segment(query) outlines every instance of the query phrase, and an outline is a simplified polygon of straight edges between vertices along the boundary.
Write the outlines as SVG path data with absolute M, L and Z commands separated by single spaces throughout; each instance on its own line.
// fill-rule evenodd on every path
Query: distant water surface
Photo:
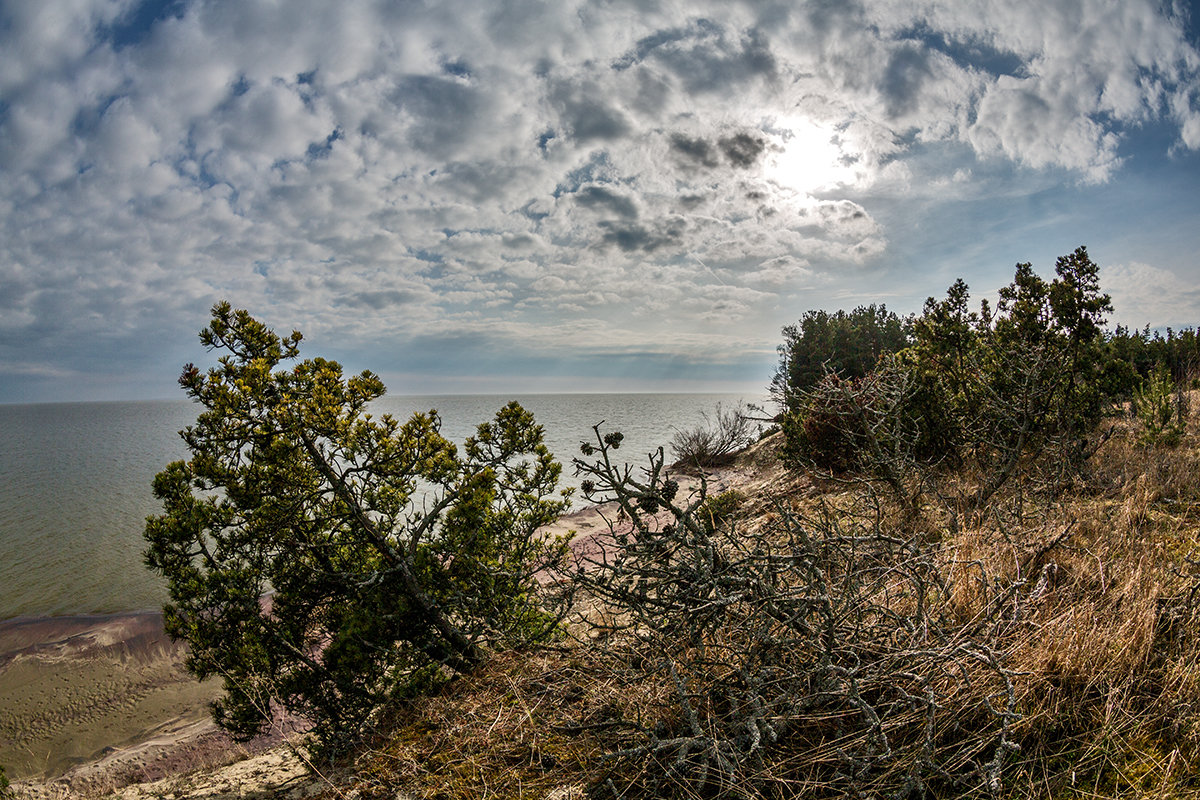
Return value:
M 144 610 L 161 606 L 166 594 L 159 579 L 143 567 L 141 532 L 145 517 L 161 510 L 149 491 L 153 476 L 169 462 L 188 456 L 177 432 L 194 421 L 199 408 L 187 401 L 0 405 L 0 620 L 21 615 L 53 615 Z M 405 418 L 414 412 L 437 409 L 443 421 L 442 433 L 458 444 L 512 398 L 520 401 L 545 429 L 548 447 L 565 466 L 563 485 L 575 485 L 569 465 L 581 441 L 592 436 L 591 426 L 604 420 L 604 430 L 619 430 L 626 435 L 620 455 L 634 464 L 644 464 L 646 452 L 668 444 L 674 430 L 698 425 L 719 401 L 728 407 L 744 397 L 718 394 L 562 394 L 546 395 L 396 396 L 377 400 L 374 411 Z

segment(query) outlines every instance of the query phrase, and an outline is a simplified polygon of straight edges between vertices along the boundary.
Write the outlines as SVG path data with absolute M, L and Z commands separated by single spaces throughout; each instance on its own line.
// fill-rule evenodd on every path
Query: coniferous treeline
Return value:
M 1104 391 L 1110 397 L 1126 399 L 1149 378 L 1159 364 L 1165 366 L 1174 381 L 1190 384 L 1200 378 L 1200 339 L 1195 328 L 1190 326 L 1178 331 L 1168 327 L 1165 332 L 1152 331 L 1148 325 L 1140 330 L 1119 326 L 1106 336 L 1104 366 L 1101 378 Z
M 1026 263 L 1018 264 L 1012 282 L 1001 289 L 995 307 L 985 300 L 973 307 L 967 283 L 957 279 L 943 299 L 929 298 L 921 314 L 901 317 L 881 306 L 862 306 L 851 312 L 810 311 L 795 325 L 784 328 L 779 365 L 771 385 L 786 439 L 785 459 L 797 467 L 872 472 L 902 496 L 916 473 L 930 468 L 970 466 L 985 478 L 967 504 L 978 507 L 1021 469 L 1033 464 L 1064 474 L 1084 462 L 1096 444 L 1097 426 L 1105 414 L 1130 400 L 1154 437 L 1177 428 L 1187 401 L 1181 390 L 1200 366 L 1200 340 L 1192 328 L 1163 335 L 1149 331 L 1103 330 L 1111 299 L 1100 290 L 1099 270 L 1083 246 L 1057 260 L 1053 279 L 1043 279 Z
M 851 311 L 808 310 L 796 324 L 783 327 L 783 342 L 778 348 L 781 358 L 770 387 L 774 399 L 787 411 L 795 411 L 801 395 L 811 390 L 830 372 L 844 379 L 862 379 L 874 370 L 882 357 L 922 344 L 965 355 L 970 338 L 994 326 L 996 319 L 985 300 L 976 314 L 969 307 L 969 286 L 960 278 L 950 286 L 944 299 L 928 298 L 921 315 L 899 316 L 882 304 L 860 306 Z M 1129 400 L 1162 364 L 1175 382 L 1200 381 L 1200 335 L 1195 328 L 1152 330 L 1148 324 L 1142 330 L 1120 325 L 1101 334 L 1097 378 L 1101 394 L 1106 400 Z M 1025 325 L 1037 324 L 1049 330 L 1071 324 L 1061 315 L 1068 314 L 1068 297 L 1082 298 L 1078 288 L 1060 282 L 1058 307 L 1033 308 L 1050 300 L 1046 293 L 1054 284 L 1047 284 L 1033 272 L 1030 264 L 1018 264 L 1013 283 L 1001 290 L 1001 306 L 1011 307 L 1023 297 Z M 1096 300 L 1108 295 L 1099 295 L 1096 269 L 1082 246 L 1064 260 L 1076 260 L 1096 285 Z M 963 363 L 941 365 L 961 373 Z

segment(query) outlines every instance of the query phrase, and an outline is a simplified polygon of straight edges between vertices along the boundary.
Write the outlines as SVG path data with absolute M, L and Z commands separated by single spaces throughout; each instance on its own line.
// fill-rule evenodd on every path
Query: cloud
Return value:
M 712 168 L 718 166 L 717 152 L 712 143 L 702 138 L 693 138 L 677 132 L 670 135 L 670 147 L 684 163 L 693 162 L 701 166 Z
M 565 134 L 581 144 L 614 141 L 629 135 L 633 126 L 623 111 L 614 104 L 603 100 L 604 91 L 598 82 L 590 80 L 578 81 L 554 81 L 547 93 L 547 100 L 550 106 L 557 114 L 556 122 Z
M 680 243 L 683 237 L 684 228 L 679 219 L 664 219 L 651 226 L 616 222 L 606 220 L 598 223 L 603 232 L 600 243 L 607 245 L 614 245 L 626 253 L 652 253 L 661 248 Z
M 761 136 L 743 132 L 734 135 L 721 138 L 718 143 L 721 151 L 732 166 L 745 169 L 751 167 L 756 163 L 766 147 L 766 139 Z
M 1137 329 L 1149 324 L 1155 327 L 1168 327 L 1195 326 L 1200 318 L 1200 290 L 1193 279 L 1185 279 L 1173 271 L 1139 262 L 1106 266 L 1100 271 L 1101 285 L 1111 296 L 1114 307 L 1113 321 Z
M 886 257 L 897 232 L 883 224 L 880 209 L 899 196 L 921 197 L 927 205 L 1006 192 L 991 177 L 1008 171 L 1097 185 L 1114 180 L 1137 159 L 1130 145 L 1140 129 L 1166 130 L 1176 155 L 1200 149 L 1200 59 L 1181 22 L 1151 0 L 1122 3 L 840 2 L 734 4 L 703 0 L 686 6 L 589 2 L 480 4 L 457 0 L 432 5 L 316 2 L 171 3 L 164 13 L 139 0 L 48 0 L 0 9 L 0 260 L 0 367 L 44 362 L 50 375 L 107 359 L 170 357 L 164 341 L 189 341 L 213 301 L 225 297 L 290 326 L 356 341 L 413 341 L 433 327 L 476 325 L 532 352 L 551 345 L 536 331 L 553 329 L 556 347 L 598 341 L 671 341 L 701 360 L 720 320 L 743 320 L 722 332 L 724 352 L 766 340 L 816 292 L 891 269 Z M 588 329 L 567 323 L 584 314 Z
M 599 185 L 587 185 L 572 195 L 576 203 L 583 207 L 609 212 L 624 219 L 636 219 L 638 215 L 637 207 L 633 200 L 626 196 L 605 188 Z
M 689 94 L 723 93 L 736 86 L 761 78 L 770 78 L 776 73 L 777 61 L 765 34 L 755 27 L 739 30 L 718 24 L 709 18 L 697 18 L 683 26 L 659 30 L 641 39 L 633 50 L 617 59 L 614 65 L 617 69 L 624 69 L 634 64 L 650 62 L 663 68 L 680 82 Z

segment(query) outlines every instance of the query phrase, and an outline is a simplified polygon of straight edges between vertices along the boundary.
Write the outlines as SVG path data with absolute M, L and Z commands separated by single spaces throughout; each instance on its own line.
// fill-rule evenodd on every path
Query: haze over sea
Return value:
M 199 407 L 184 400 L 166 401 L 0 405 L 0 618 L 148 610 L 159 607 L 166 597 L 162 582 L 142 565 L 144 517 L 161 511 L 150 490 L 153 475 L 169 462 L 188 456 L 178 431 L 195 420 Z M 693 427 L 720 402 L 727 407 L 741 401 L 761 403 L 764 398 L 722 394 L 561 394 L 549 395 L 388 396 L 378 401 L 372 411 L 405 418 L 414 412 L 437 409 L 443 420 L 442 433 L 458 444 L 509 400 L 518 399 L 545 429 L 548 447 L 564 465 L 564 485 L 576 485 L 569 463 L 595 423 L 605 421 L 604 430 L 620 430 L 626 438 L 619 454 L 632 464 L 644 465 L 646 454 L 662 444 L 668 451 L 673 430 Z M 586 502 L 576 497 L 574 508 Z

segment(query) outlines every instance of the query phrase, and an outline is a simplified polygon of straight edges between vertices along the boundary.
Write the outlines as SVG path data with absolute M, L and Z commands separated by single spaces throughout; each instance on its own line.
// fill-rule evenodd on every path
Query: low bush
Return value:
M 676 464 L 682 467 L 699 468 L 709 468 L 725 464 L 739 451 L 756 441 L 759 433 L 744 404 L 740 403 L 733 408 L 725 408 L 718 403 L 711 418 L 706 412 L 702 412 L 703 424 L 689 429 L 676 431 L 672 439 L 671 447 L 676 459 Z
M 602 457 L 586 466 L 607 495 L 615 498 L 631 528 L 612 527 L 613 546 L 587 561 L 574 578 L 585 594 L 603 604 L 629 635 L 614 638 L 625 658 L 623 683 L 661 687 L 640 725 L 611 756 L 611 772 L 592 794 L 598 797 L 790 797 L 799 784 L 829 796 L 901 796 L 949 789 L 986 792 L 999 785 L 1016 750 L 1017 696 L 1013 672 L 1003 661 L 1006 601 L 996 597 L 978 610 L 975 630 L 967 633 L 945 613 L 950 593 L 942 554 L 912 532 L 897 530 L 868 503 L 799 513 L 784 502 L 776 503 L 767 525 L 743 528 L 727 516 L 717 525 L 713 509 L 730 503 L 729 494 L 668 499 L 661 460 L 652 460 L 643 480 L 610 468 L 603 444 L 595 449 Z M 669 521 L 643 514 L 641 499 L 656 493 Z
M 819 382 L 808 394 L 798 413 L 784 417 L 783 428 L 787 441 L 784 456 L 788 463 L 837 472 L 842 472 L 866 466 L 867 439 L 873 419 L 877 419 L 879 410 L 873 387 L 868 379 L 845 379 L 831 373 Z
M 1111 475 L 1098 470 L 1072 492 L 1046 496 L 1027 490 L 1034 473 L 1018 473 L 1012 484 L 988 495 L 983 513 L 964 517 L 952 496 L 924 506 L 918 517 L 864 480 L 818 495 L 757 498 L 754 515 L 715 517 L 726 495 L 679 497 L 658 455 L 642 473 L 613 469 L 600 437 L 585 468 L 598 488 L 618 505 L 604 550 L 586 559 L 574 580 L 592 604 L 585 613 L 604 619 L 606 636 L 581 646 L 603 651 L 593 662 L 613 685 L 642 687 L 620 714 L 620 736 L 591 780 L 591 797 L 794 797 L 798 792 L 821 797 L 1178 797 L 1199 795 L 1200 689 L 1193 666 L 1200 661 L 1200 563 L 1191 558 L 1200 541 L 1179 527 L 1195 505 L 1195 493 L 1164 504 L 1166 487 L 1149 475 L 1115 489 L 1115 503 L 1099 497 Z M 955 474 L 963 496 L 973 496 L 985 475 L 966 470 Z M 1110 461 L 1144 458 L 1147 448 L 1116 445 Z
M 729 523 L 746 497 L 738 490 L 728 490 L 717 494 L 706 497 L 703 503 L 698 510 L 698 516 L 704 526 L 711 531 Z
M 1177 393 L 1176 388 L 1164 364 L 1160 363 L 1142 385 L 1133 394 L 1133 411 L 1143 427 L 1142 439 L 1147 443 L 1174 446 L 1180 442 L 1183 432 L 1184 403 L 1182 392 Z
M 810 310 L 794 325 L 783 328 L 784 342 L 778 348 L 780 360 L 769 388 L 773 399 L 784 409 L 794 411 L 804 395 L 830 373 L 849 379 L 861 378 L 873 371 L 881 358 L 910 345 L 913 321 L 911 317 L 901 318 L 881 305 L 860 306 L 851 312 L 839 311 Z

